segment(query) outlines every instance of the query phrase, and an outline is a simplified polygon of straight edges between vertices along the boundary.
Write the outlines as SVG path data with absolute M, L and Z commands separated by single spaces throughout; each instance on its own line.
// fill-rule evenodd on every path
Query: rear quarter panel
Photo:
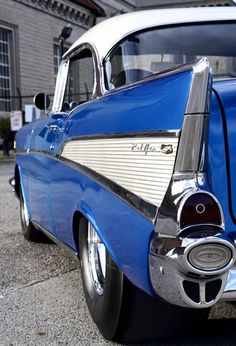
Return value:
M 85 174 L 80 166 L 74 166 L 71 158 L 64 161 L 61 155 L 65 142 L 72 140 L 95 136 L 102 141 L 107 136 L 136 134 L 141 136 L 144 131 L 151 133 L 157 131 L 176 130 L 181 129 L 188 95 L 192 72 L 188 71 L 163 78 L 141 82 L 135 85 L 109 93 L 105 96 L 77 107 L 71 114 L 66 125 L 64 134 L 56 144 L 55 151 L 58 159 L 53 163 L 52 178 L 52 186 L 53 206 L 55 221 L 55 231 L 60 239 L 67 243 L 70 247 L 75 248 L 73 233 L 71 232 L 73 215 L 76 211 L 82 212 L 92 223 L 115 261 L 127 277 L 137 286 L 152 294 L 149 277 L 148 260 L 150 238 L 154 229 L 154 224 L 122 199 L 117 193 L 112 192 L 98 180 Z

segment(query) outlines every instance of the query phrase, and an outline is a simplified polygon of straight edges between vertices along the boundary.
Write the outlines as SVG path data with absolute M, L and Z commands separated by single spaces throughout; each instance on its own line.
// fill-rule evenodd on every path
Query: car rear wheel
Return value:
M 30 220 L 29 215 L 28 209 L 24 199 L 23 193 L 21 188 L 20 190 L 20 197 L 19 195 L 20 203 L 20 214 L 22 230 L 24 237 L 28 240 L 34 242 L 43 242 L 47 241 L 47 239 L 45 235 L 40 231 L 36 229 Z
M 152 297 L 147 294 L 130 283 L 124 276 L 112 259 L 92 225 L 85 218 L 81 218 L 79 228 L 79 251 L 84 290 L 88 307 L 92 317 L 104 337 L 111 340 L 122 342 L 155 341 L 172 338 L 182 334 L 184 329 L 184 335 L 193 328 L 199 329 L 199 324 L 207 319 L 209 313 L 209 309 L 196 310 L 178 307 L 169 304 L 156 297 Z

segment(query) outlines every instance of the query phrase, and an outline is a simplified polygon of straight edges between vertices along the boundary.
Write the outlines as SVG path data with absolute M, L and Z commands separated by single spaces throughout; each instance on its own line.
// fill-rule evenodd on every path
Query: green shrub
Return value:
M 9 133 L 11 131 L 10 126 L 10 118 L 3 117 L 1 118 L 0 119 L 0 136 L 1 134 L 2 133 Z

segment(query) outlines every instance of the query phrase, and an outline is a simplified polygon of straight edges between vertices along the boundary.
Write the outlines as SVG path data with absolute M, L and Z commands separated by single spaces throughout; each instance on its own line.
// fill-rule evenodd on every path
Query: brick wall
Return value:
M 57 1 L 52 0 L 47 2 L 60 7 L 45 7 L 45 2 L 39 0 L 35 1 L 25 0 L 0 0 L 0 27 L 9 28 L 13 30 L 13 53 L 12 57 L 13 89 L 12 91 L 13 95 L 17 95 L 17 87 L 22 95 L 22 96 L 33 95 L 38 92 L 43 91 L 49 94 L 53 94 L 55 81 L 54 74 L 53 45 L 57 39 L 63 27 L 69 23 L 73 29 L 69 42 L 72 43 L 93 24 L 94 16 L 87 10 L 79 7 L 65 0 Z M 25 103 L 32 103 L 32 99 L 27 99 L 23 98 L 23 107 Z M 19 108 L 19 103 L 15 102 L 14 109 Z

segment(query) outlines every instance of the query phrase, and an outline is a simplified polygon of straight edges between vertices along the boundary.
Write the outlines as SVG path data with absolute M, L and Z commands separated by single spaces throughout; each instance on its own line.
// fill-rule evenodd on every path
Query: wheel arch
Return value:
M 20 189 L 21 183 L 20 170 L 18 165 L 16 163 L 15 168 L 14 174 L 15 182 L 15 192 L 18 198 L 20 197 Z
M 79 225 L 81 218 L 84 218 L 91 223 L 94 228 L 98 234 L 105 246 L 107 250 L 119 268 L 119 262 L 112 249 L 103 230 L 101 226 L 97 221 L 96 217 L 91 209 L 86 203 L 82 202 L 76 208 L 73 215 L 72 223 L 73 237 L 75 245 L 76 250 L 79 255 Z
M 73 232 L 73 236 L 76 250 L 78 254 L 78 258 L 79 256 L 79 225 L 81 218 L 85 217 L 85 216 L 82 212 L 77 210 L 77 211 L 74 212 L 72 224 Z

